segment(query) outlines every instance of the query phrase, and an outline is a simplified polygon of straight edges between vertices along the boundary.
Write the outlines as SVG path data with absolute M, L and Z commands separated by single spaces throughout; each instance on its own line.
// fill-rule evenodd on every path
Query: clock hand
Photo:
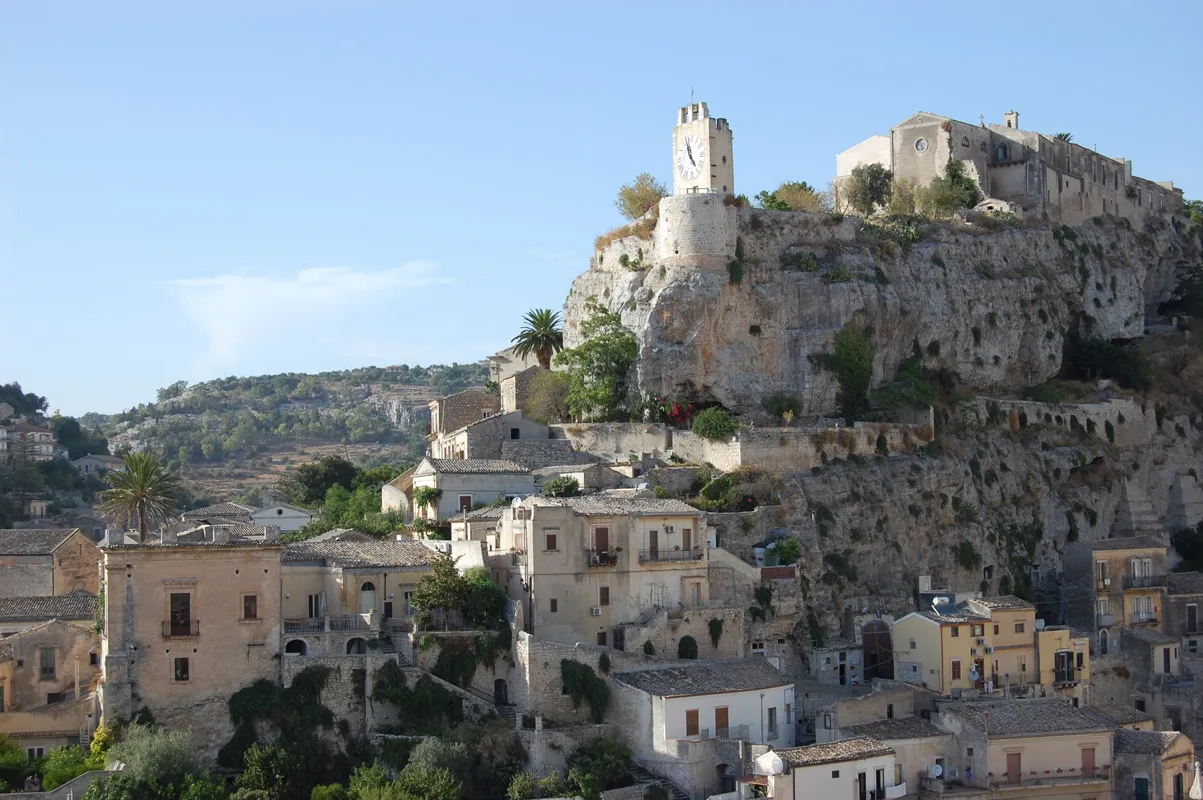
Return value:
M 688 142 L 686 144 L 687 154 L 690 160 L 692 166 L 696 166 L 696 161 L 693 156 L 691 146 Z

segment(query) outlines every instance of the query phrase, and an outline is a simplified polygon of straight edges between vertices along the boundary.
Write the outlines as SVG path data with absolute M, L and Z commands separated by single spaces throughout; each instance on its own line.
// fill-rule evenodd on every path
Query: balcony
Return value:
M 1159 620 L 1159 613 L 1150 611 L 1148 612 L 1133 612 L 1128 619 L 1128 624 L 1156 624 Z
M 165 620 L 162 624 L 162 638 L 194 637 L 199 635 L 199 619 L 191 619 L 189 620 Z
M 1181 633 L 1184 635 L 1194 635 L 1203 634 L 1203 626 L 1199 625 L 1198 620 L 1194 623 L 1184 622 L 1181 623 Z
M 1168 579 L 1168 575 L 1164 574 L 1157 575 L 1127 575 L 1123 577 L 1123 586 L 1124 590 L 1137 589 L 1161 588 L 1167 586 Z
M 721 740 L 750 741 L 749 725 L 738 725 L 726 727 L 717 728 L 715 732 L 715 738 Z
M 592 550 L 588 552 L 588 567 L 612 567 L 617 565 L 618 561 L 618 555 L 616 551 L 612 550 Z
M 1070 685 L 1079 682 L 1078 671 L 1073 668 L 1066 669 L 1054 669 L 1054 685 Z
M 325 628 L 325 623 L 324 618 L 300 618 L 296 619 L 284 619 L 284 633 L 311 633 L 324 632 Z
M 1096 623 L 1097 627 L 1104 628 L 1113 626 L 1115 623 L 1114 616 L 1108 613 L 1106 614 L 1100 614 L 1096 615 Z
M 333 632 L 342 631 L 364 631 L 373 630 L 370 622 L 363 617 L 369 615 L 352 614 L 349 614 L 336 617 L 333 616 L 329 618 L 329 630 Z
M 639 563 L 647 563 L 694 561 L 703 560 L 706 552 L 700 546 L 689 549 L 652 549 L 639 551 Z
M 993 791 L 1005 792 L 1010 790 L 1027 789 L 1039 786 L 1060 786 L 1110 781 L 1110 767 L 1106 766 L 1084 771 L 1074 768 L 1063 770 L 1038 772 L 1034 771 L 1012 776 L 1007 773 L 989 776 L 989 788 Z

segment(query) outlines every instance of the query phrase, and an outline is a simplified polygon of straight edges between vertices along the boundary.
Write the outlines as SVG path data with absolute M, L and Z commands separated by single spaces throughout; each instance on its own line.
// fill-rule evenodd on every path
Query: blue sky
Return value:
M 643 170 L 671 183 L 671 125 L 692 90 L 734 129 L 737 189 L 750 195 L 789 179 L 826 185 L 838 152 L 920 110 L 996 122 L 1013 106 L 1027 129 L 1074 132 L 1078 142 L 1133 161 L 1137 175 L 1181 184 L 1189 197 L 1203 196 L 1203 162 L 1190 147 L 1203 125 L 1195 59 L 1203 18 L 1200 3 L 1051 3 L 1034 12 L 989 3 L 573 3 L 229 2 L 59 2 L 0 1 L 0 280 L 7 344 L 0 359 L 0 382 L 18 380 L 67 413 L 110 412 L 153 398 L 155 389 L 180 379 L 479 359 L 506 345 L 529 307 L 561 307 L 573 277 L 586 268 L 593 237 L 622 222 L 612 204 L 618 186 Z

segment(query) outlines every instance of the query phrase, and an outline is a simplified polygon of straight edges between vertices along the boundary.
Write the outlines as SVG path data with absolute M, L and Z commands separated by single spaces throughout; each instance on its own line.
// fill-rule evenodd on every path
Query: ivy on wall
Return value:
M 563 687 L 573 700 L 574 708 L 579 708 L 583 699 L 589 703 L 591 721 L 595 724 L 602 724 L 610 697 L 610 691 L 605 681 L 597 676 L 592 667 L 570 659 L 561 659 L 561 675 Z
M 288 689 L 262 678 L 233 694 L 227 702 L 230 719 L 234 726 L 234 735 L 219 751 L 218 762 L 222 767 L 241 768 L 246 751 L 258 741 L 257 724 L 270 724 L 279 735 L 287 732 L 286 740 L 290 749 L 304 750 L 317 745 L 319 730 L 333 728 L 335 715 L 320 702 L 320 696 L 332 671 L 331 667 L 313 664 L 297 674 Z

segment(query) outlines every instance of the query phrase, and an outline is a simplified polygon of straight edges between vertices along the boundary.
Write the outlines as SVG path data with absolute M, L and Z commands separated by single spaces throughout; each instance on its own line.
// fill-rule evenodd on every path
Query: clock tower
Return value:
M 673 131 L 673 153 L 674 167 L 673 194 L 708 193 L 734 194 L 732 134 L 726 119 L 710 117 L 706 103 L 695 103 L 679 109 L 677 122 Z

